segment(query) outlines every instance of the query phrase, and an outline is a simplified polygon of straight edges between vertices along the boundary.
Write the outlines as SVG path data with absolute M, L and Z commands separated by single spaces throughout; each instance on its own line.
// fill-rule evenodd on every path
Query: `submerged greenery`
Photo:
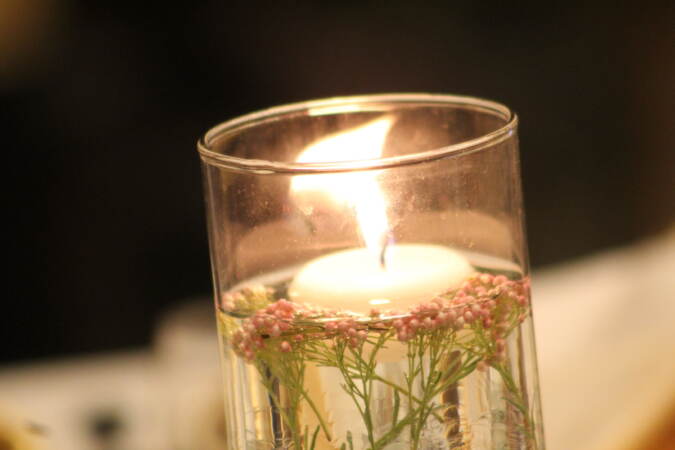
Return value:
M 458 406 L 439 401 L 439 396 L 476 370 L 493 370 L 501 376 L 505 389 L 503 395 L 511 410 L 510 415 L 528 448 L 533 447 L 533 422 L 526 399 L 512 376 L 507 354 L 506 339 L 529 314 L 529 279 L 510 280 L 505 277 L 483 273 L 476 275 L 457 289 L 450 290 L 430 300 L 421 302 L 406 312 L 372 310 L 367 316 L 344 311 L 331 311 L 275 298 L 274 290 L 261 287 L 251 287 L 226 295 L 219 311 L 219 325 L 226 344 L 239 356 L 255 366 L 268 393 L 275 413 L 279 415 L 287 432 L 286 445 L 295 450 L 314 450 L 321 434 L 325 440 L 346 450 L 354 447 L 351 431 L 342 439 L 331 434 L 331 428 L 305 387 L 307 365 L 336 368 L 341 376 L 341 387 L 351 399 L 364 425 L 369 450 L 381 450 L 394 441 L 405 438 L 411 450 L 418 450 L 423 440 L 423 433 L 431 419 L 446 424 Z M 375 371 L 383 351 L 392 346 L 403 347 L 401 358 L 408 361 L 403 382 L 386 379 Z M 373 390 L 377 383 L 385 385 L 393 391 L 393 404 L 388 429 L 383 431 L 374 425 Z M 318 425 L 313 429 L 303 428 L 299 416 L 301 405 L 306 405 L 316 417 Z

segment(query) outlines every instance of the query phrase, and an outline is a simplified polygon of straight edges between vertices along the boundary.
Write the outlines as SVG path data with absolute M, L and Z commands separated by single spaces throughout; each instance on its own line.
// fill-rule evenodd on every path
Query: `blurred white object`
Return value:
M 640 443 L 664 421 L 675 405 L 675 235 L 671 233 L 638 245 L 611 251 L 536 273 L 533 278 L 533 296 L 546 437 L 549 450 L 615 450 L 643 448 Z
M 157 400 L 157 371 L 151 354 L 146 351 L 50 362 L 4 369 L 0 373 L 0 404 L 3 409 L 18 417 L 22 417 L 44 428 L 45 448 L 51 450 L 91 450 L 105 448 L 144 450 L 156 450 L 168 448 L 161 425 L 160 409 Z M 105 438 L 115 442 L 104 447 L 96 433 L 96 423 L 102 415 L 108 415 L 119 422 L 118 435 Z
M 160 376 L 157 381 L 161 384 L 161 395 L 158 401 L 163 404 L 168 436 L 173 450 L 219 450 L 223 448 L 223 394 L 214 306 L 211 300 L 202 298 L 189 301 L 171 310 L 161 318 L 155 338 L 155 352 L 158 357 Z

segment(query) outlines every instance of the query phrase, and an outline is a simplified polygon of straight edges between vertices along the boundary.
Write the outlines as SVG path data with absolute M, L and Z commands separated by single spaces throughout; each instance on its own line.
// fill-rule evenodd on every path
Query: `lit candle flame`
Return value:
M 368 248 L 384 263 L 383 253 L 387 243 L 389 228 L 386 213 L 386 200 L 376 178 L 378 174 L 370 171 L 331 174 L 303 175 L 295 177 L 292 182 L 292 190 L 296 192 L 306 192 L 313 191 L 328 195 L 337 205 L 354 207 L 359 225 L 362 238 Z M 386 138 L 393 123 L 392 119 L 385 117 L 370 122 L 356 128 L 329 136 L 310 145 L 299 155 L 296 162 L 309 163 L 357 161 L 375 159 L 381 156 Z

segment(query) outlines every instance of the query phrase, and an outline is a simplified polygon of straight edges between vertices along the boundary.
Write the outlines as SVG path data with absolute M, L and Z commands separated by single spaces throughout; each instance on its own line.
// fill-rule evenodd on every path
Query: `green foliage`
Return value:
M 483 370 L 489 366 L 499 374 L 505 386 L 505 400 L 512 408 L 512 413 L 519 417 L 519 426 L 528 441 L 533 439 L 532 419 L 528 410 L 528 404 L 512 375 L 503 349 L 504 341 L 519 325 L 525 315 L 529 312 L 528 308 L 502 292 L 491 297 L 498 303 L 492 313 L 501 325 L 497 331 L 481 320 L 475 320 L 461 326 L 439 326 L 416 329 L 414 335 L 402 344 L 392 321 L 380 318 L 358 322 L 359 329 L 367 333 L 366 337 L 358 341 L 350 340 L 340 333 L 326 331 L 325 322 L 299 315 L 288 332 L 276 337 L 266 336 L 265 346 L 256 350 L 253 362 L 268 393 L 274 408 L 288 430 L 294 450 L 315 450 L 320 434 L 336 446 L 329 425 L 304 387 L 306 365 L 335 368 L 340 373 L 342 389 L 351 399 L 364 425 L 369 450 L 381 450 L 407 433 L 410 450 L 419 450 L 423 432 L 431 419 L 443 423 L 447 420 L 439 412 L 447 413 L 452 406 L 440 402 L 439 396 L 479 368 Z M 401 384 L 385 378 L 377 373 L 378 355 L 391 344 L 405 346 L 406 370 Z M 376 384 L 386 385 L 393 391 L 393 405 L 389 428 L 384 431 L 375 429 L 373 405 L 373 394 Z M 263 297 L 262 290 L 252 290 L 245 300 L 235 299 L 250 309 L 271 304 L 271 300 Z M 308 407 L 316 417 L 319 424 L 311 433 L 307 426 L 302 429 L 298 415 L 302 405 Z M 230 316 L 219 312 L 221 333 L 227 338 L 235 333 L 236 323 Z M 348 432 L 340 446 L 340 450 L 354 450 L 353 433 Z M 279 351 L 281 343 L 290 341 L 293 336 L 297 338 L 289 351 Z M 447 297 L 452 300 L 454 292 L 448 292 Z

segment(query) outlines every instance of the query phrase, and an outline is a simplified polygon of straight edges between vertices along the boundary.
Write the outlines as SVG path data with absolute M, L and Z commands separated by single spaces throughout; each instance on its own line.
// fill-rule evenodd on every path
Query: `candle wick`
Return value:
M 390 230 L 382 234 L 382 243 L 380 252 L 379 257 L 381 269 L 386 270 L 386 252 L 390 244 L 393 243 L 393 235 Z
M 386 268 L 385 251 L 386 253 L 387 244 L 385 243 L 382 247 L 380 254 L 380 265 L 383 270 L 387 269 Z

